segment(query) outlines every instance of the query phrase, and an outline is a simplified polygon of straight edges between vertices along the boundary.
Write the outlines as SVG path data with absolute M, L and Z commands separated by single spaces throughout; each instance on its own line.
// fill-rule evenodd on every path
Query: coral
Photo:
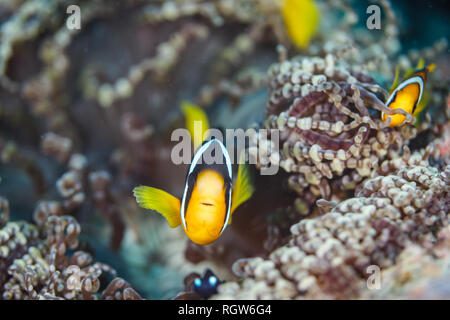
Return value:
M 304 219 L 291 227 L 292 237 L 288 244 L 273 251 L 268 259 L 254 258 L 238 260 L 233 267 L 234 272 L 244 280 L 240 283 L 231 281 L 218 287 L 219 294 L 214 298 L 250 299 L 323 298 L 355 298 L 363 294 L 367 267 L 374 264 L 383 270 L 394 265 L 399 255 L 404 253 L 405 248 L 418 244 L 430 249 L 436 240 L 436 232 L 441 229 L 448 233 L 449 219 L 449 183 L 450 165 L 442 173 L 433 167 L 416 165 L 403 167 L 394 174 L 372 178 L 366 181 L 355 197 L 341 202 L 328 213 L 313 219 Z
M 265 298 L 426 297 L 445 280 L 445 248 L 448 221 L 449 109 L 447 39 L 437 40 L 428 47 L 406 50 L 399 36 L 408 35 L 389 0 L 372 1 L 382 7 L 383 31 L 367 30 L 357 10 L 359 3 L 349 0 L 280 1 L 276 0 L 171 0 L 163 1 L 131 0 L 112 3 L 108 0 L 17 0 L 0 2 L 0 193 L 6 196 L 0 199 L 0 290 L 4 298 L 48 299 L 53 298 L 96 299 L 171 298 L 200 298 L 191 291 L 193 278 L 209 268 L 226 282 L 216 297 Z M 159 215 L 147 214 L 136 205 L 130 191 L 139 184 L 154 185 L 178 196 L 183 192 L 187 167 L 171 163 L 171 131 L 185 125 L 179 104 L 188 99 L 206 110 L 212 127 L 281 129 L 280 151 L 268 137 L 254 132 L 248 149 L 259 170 L 278 164 L 281 168 L 275 176 L 255 175 L 256 194 L 236 212 L 230 225 L 218 241 L 209 246 L 199 246 L 188 241 L 183 233 L 169 228 Z M 438 67 L 428 78 L 429 104 L 413 127 L 411 116 L 403 126 L 391 128 L 380 120 L 380 112 L 393 113 L 384 104 L 397 67 L 402 75 L 422 58 Z M 307 22 L 293 11 L 289 21 L 283 20 L 283 3 L 293 5 L 302 2 L 320 15 L 319 25 L 310 20 L 311 31 L 295 41 L 288 25 L 303 26 Z M 378 263 L 386 279 L 402 278 L 378 292 L 365 291 L 366 265 Z M 68 5 L 79 5 L 82 13 L 81 30 L 66 27 Z M 237 283 L 230 269 L 235 261 L 243 257 L 253 257 L 235 264 L 234 270 L 245 279 Z M 421 270 L 420 258 L 429 269 Z
M 382 271 L 381 276 L 381 283 L 380 290 L 373 290 L 365 292 L 361 298 L 366 299 L 424 299 L 428 300 L 433 299 L 450 299 L 449 283 L 450 243 L 449 244 L 450 227 L 448 226 L 441 230 L 438 234 L 436 243 L 428 250 L 416 245 L 410 245 L 397 257 L 395 265 Z
M 71 154 L 73 150 L 73 143 L 71 139 L 58 135 L 52 132 L 48 132 L 42 137 L 41 146 L 43 153 L 48 156 L 52 156 L 62 163 L 66 163 L 68 161 Z
M 119 248 L 122 240 L 125 227 L 120 213 L 116 206 L 116 202 L 110 191 L 110 182 L 111 178 L 107 172 L 102 171 L 100 172 L 93 172 L 89 174 L 89 179 L 93 195 L 94 203 L 107 218 L 112 223 L 113 233 L 111 236 L 111 242 L 110 246 L 115 250 Z
M 124 236 L 135 242 L 131 247 L 143 254 L 142 263 L 146 264 L 140 277 L 148 277 L 148 255 L 152 255 L 153 238 L 146 242 L 146 217 L 135 204 L 130 204 L 130 191 L 135 184 L 161 180 L 177 190 L 185 173 L 170 164 L 170 145 L 164 137 L 180 117 L 179 98 L 191 98 L 205 106 L 225 94 L 237 105 L 240 99 L 265 84 L 265 76 L 257 67 L 235 74 L 252 54 L 260 55 L 270 51 L 264 43 L 273 42 L 284 29 L 272 30 L 279 21 L 265 19 L 267 12 L 273 9 L 263 3 L 238 0 L 213 3 L 205 1 L 167 1 L 163 2 L 125 1 L 112 7 L 105 1 L 78 1 L 82 14 L 82 29 L 68 29 L 66 24 L 68 0 L 55 0 L 49 6 L 46 0 L 29 0 L 1 5 L 2 21 L 0 49 L 0 99 L 1 143 L 2 163 L 12 164 L 29 174 L 37 192 L 30 191 L 22 202 L 19 215 L 30 218 L 30 207 L 34 207 L 32 218 L 42 226 L 51 217 L 76 216 L 87 237 L 96 238 L 102 245 L 108 237 L 110 248 L 122 255 L 121 244 Z M 173 268 L 181 273 L 189 273 L 203 264 L 187 264 L 185 256 L 186 239 L 176 238 Z M 155 249 L 155 258 L 168 251 L 162 245 Z M 159 226 L 157 221 L 149 219 L 155 229 Z M 124 264 L 134 260 L 127 255 Z M 13 196 L 21 194 L 11 187 Z M 144 285 L 151 293 L 154 286 Z M 139 279 L 133 278 L 134 283 L 144 283 Z M 10 183 L 10 176 L 5 176 L 6 183 Z M 197 52 L 205 53 L 200 60 Z M 122 27 L 117 28 L 117 21 L 121 21 Z M 110 259 L 117 260 L 112 253 Z
M 133 93 L 134 89 L 149 71 L 156 71 L 156 76 L 162 77 L 168 73 L 175 65 L 181 52 L 190 41 L 197 38 L 204 39 L 208 35 L 208 31 L 204 26 L 192 24 L 184 26 L 183 30 L 178 33 L 174 34 L 168 42 L 160 44 L 157 49 L 157 53 L 155 57 L 145 59 L 138 64 L 131 67 L 128 76 L 117 80 L 113 85 L 105 83 L 101 84 L 98 88 L 95 79 L 87 79 L 86 84 L 89 89 L 89 95 L 94 95 L 102 107 L 110 107 L 117 99 L 130 97 Z
M 433 137 L 439 137 L 444 134 L 433 125 L 430 115 L 426 112 L 426 121 L 419 126 L 413 127 L 414 118 L 402 110 L 388 109 L 383 102 L 387 99 L 387 93 L 368 72 L 370 68 L 363 67 L 374 63 L 372 54 L 359 47 L 359 38 L 346 41 L 342 45 L 317 52 L 315 56 L 297 56 L 288 60 L 286 49 L 280 48 L 279 62 L 269 67 L 267 84 L 269 91 L 269 99 L 267 105 L 267 118 L 261 128 L 270 130 L 268 135 L 252 132 L 249 154 L 259 169 L 277 166 L 290 173 L 288 184 L 291 189 L 297 192 L 303 208 L 309 208 L 319 199 L 344 200 L 347 196 L 347 190 L 352 192 L 359 183 L 377 173 L 380 167 L 390 161 L 394 162 L 403 157 L 407 157 L 410 151 L 407 147 L 414 146 L 419 136 L 422 140 L 431 129 Z M 441 75 L 430 79 L 427 84 L 437 93 L 433 104 L 442 105 L 445 90 L 437 89 L 446 81 Z M 397 112 L 406 116 L 405 124 L 390 129 L 388 121 L 383 122 L 380 118 L 380 113 L 393 114 Z M 376 63 L 379 70 L 392 69 L 391 61 L 396 59 L 396 51 L 391 52 L 384 50 L 389 55 Z M 425 55 L 430 59 L 437 56 L 446 46 L 446 41 L 441 41 Z M 392 24 L 395 19 L 387 1 L 380 1 L 387 11 L 389 20 Z M 278 129 L 277 133 L 280 137 L 279 144 L 273 144 L 271 136 L 272 129 Z M 387 34 L 387 42 L 396 40 L 396 31 Z M 438 117 L 434 121 L 434 125 L 442 120 Z M 411 61 L 403 56 L 397 59 Z M 305 213 L 312 213 L 307 209 L 302 209 Z M 386 29 L 395 29 L 393 24 Z M 340 2 L 336 1 L 335 5 L 342 6 Z M 375 44 L 382 47 L 385 43 Z M 425 139 L 431 140 L 430 135 Z
M 45 184 L 43 175 L 41 171 L 32 157 L 24 150 L 20 147 L 13 141 L 6 141 L 0 137 L 0 162 L 3 164 L 11 164 L 21 169 L 29 176 L 33 183 L 35 191 L 38 195 L 42 195 L 45 191 Z
M 56 188 L 63 201 L 46 201 L 39 203 L 34 213 L 34 217 L 39 221 L 45 221 L 49 215 L 61 215 L 71 213 L 77 210 L 89 199 L 111 223 L 112 228 L 112 232 L 110 240 L 110 247 L 115 250 L 119 249 L 122 240 L 125 227 L 122 216 L 118 208 L 110 186 L 111 177 L 107 171 L 92 171 L 88 166 L 88 160 L 84 155 L 74 152 L 72 140 L 66 137 L 62 137 L 51 132 L 44 135 L 41 144 L 43 153 L 53 157 L 67 166 L 69 170 L 62 175 L 56 182 Z M 88 188 L 90 192 L 86 194 Z
M 289 179 L 290 187 L 305 198 L 304 192 L 312 192 L 311 200 L 320 196 L 328 200 L 332 194 L 339 194 L 335 190 L 354 189 L 356 184 L 372 174 L 384 159 L 398 158 L 403 146 L 416 136 L 416 130 L 408 127 L 396 128 L 387 128 L 387 123 L 381 121 L 379 117 L 380 111 L 391 114 L 398 112 L 407 115 L 407 121 L 412 122 L 412 117 L 403 111 L 391 110 L 386 107 L 378 95 L 383 96 L 384 91 L 369 75 L 348 71 L 337 57 L 328 53 L 325 58 L 317 57 L 287 60 L 272 66 L 269 71 L 269 82 L 270 96 L 267 110 L 268 118 L 265 124 L 265 129 L 280 129 L 280 148 L 279 153 L 270 142 L 270 137 L 254 135 L 249 152 L 256 161 L 257 166 L 261 168 L 273 165 L 279 166 L 286 171 L 293 173 Z
M 11 90 L 17 90 L 17 85 L 13 82 L 5 75 L 8 62 L 13 55 L 13 48 L 16 44 L 36 37 L 45 28 L 52 24 L 52 14 L 56 9 L 59 4 L 67 3 L 67 1 L 54 1 L 50 3 L 39 0 L 25 2 L 6 23 L 2 25 L 1 31 L 2 39 L 0 46 L 0 74 L 2 75 L 1 80 L 2 85 Z M 29 22 L 34 20 L 34 24 Z
M 115 299 L 119 300 L 142 299 L 137 292 L 121 278 L 114 278 L 102 292 L 98 291 L 105 281 L 103 274 L 108 273 L 114 277 L 116 276 L 115 270 L 105 264 L 93 261 L 92 255 L 79 249 L 80 224 L 71 216 L 63 216 L 49 215 L 45 220 L 39 219 L 36 225 L 22 221 L 16 222 L 2 220 L 3 222 L 0 232 L 0 276 L 0 291 L 3 299 Z M 1 199 L 3 214 L 9 210 L 7 200 Z

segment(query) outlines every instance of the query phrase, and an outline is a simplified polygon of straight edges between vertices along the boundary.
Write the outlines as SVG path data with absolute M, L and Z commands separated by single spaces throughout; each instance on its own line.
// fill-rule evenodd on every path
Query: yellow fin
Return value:
M 413 115 L 418 115 L 425 109 L 429 102 L 431 98 L 430 93 L 427 89 L 423 93 L 422 99 L 421 99 L 416 108 Z
M 419 126 L 421 122 L 420 119 L 420 114 L 427 106 L 431 99 L 431 92 L 430 94 L 429 90 L 425 90 L 423 94 L 422 98 L 418 104 L 415 111 L 414 111 L 413 115 L 415 118 L 414 126 Z
M 434 63 L 429 65 L 426 67 L 426 68 L 428 72 L 431 72 L 435 70 L 436 66 Z
M 395 70 L 395 75 L 394 80 L 389 91 L 389 94 L 393 94 L 392 93 L 398 85 L 399 75 L 399 67 L 397 66 Z
M 235 209 L 250 198 L 254 192 L 254 188 L 252 184 L 249 170 L 247 165 L 241 161 L 242 162 L 239 166 L 236 181 L 233 189 L 232 196 L 230 216 L 229 223 L 231 223 L 231 216 Z
M 424 69 L 425 65 L 425 60 L 422 58 L 420 58 L 416 66 L 417 67 L 407 69 L 404 74 L 404 77 L 405 79 L 412 75 L 414 73 L 420 70 Z M 426 68 L 428 72 L 432 72 L 435 68 L 435 64 L 431 64 L 426 67 Z
M 139 206 L 143 208 L 154 210 L 160 213 L 168 222 L 173 229 L 181 224 L 180 210 L 181 206 L 179 199 L 164 191 L 159 189 L 145 186 L 140 186 L 133 189 L 133 193 Z
M 418 62 L 416 66 L 417 71 L 418 70 L 423 69 L 425 65 L 425 61 L 423 57 L 421 57 Z
M 416 110 L 414 110 L 414 114 L 412 115 L 416 117 L 415 125 L 420 125 L 420 118 L 419 116 L 422 111 L 426 108 L 431 99 L 431 94 L 430 90 L 425 89 L 423 92 L 422 98 L 417 105 Z M 437 66 L 433 63 L 429 65 L 426 68 L 428 72 L 433 72 L 433 71 L 436 67 Z
M 430 90 L 425 89 L 423 93 L 423 95 L 414 112 L 413 115 L 415 118 L 415 123 L 413 123 L 417 126 L 420 125 L 420 114 L 427 106 L 431 99 L 431 94 Z M 433 72 L 436 66 L 435 64 L 431 64 L 426 67 L 427 72 Z
M 299 48 L 306 48 L 309 44 L 311 37 L 314 36 L 317 30 L 319 21 L 319 12 L 313 0 L 284 0 L 281 7 L 281 13 L 289 36 L 292 42 Z
M 205 132 L 209 129 L 209 121 L 207 116 L 203 109 L 187 101 L 182 101 L 181 107 L 186 119 L 186 128 L 189 132 L 191 136 L 192 140 L 194 144 L 194 150 L 195 150 L 202 145 Z M 201 122 L 201 129 L 199 123 L 195 122 Z

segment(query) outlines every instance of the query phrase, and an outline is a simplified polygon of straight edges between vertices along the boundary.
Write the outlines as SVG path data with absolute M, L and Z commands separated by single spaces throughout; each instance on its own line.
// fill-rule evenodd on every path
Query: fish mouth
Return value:
M 213 203 L 205 202 L 201 202 L 201 205 L 208 206 L 214 206 L 214 204 Z

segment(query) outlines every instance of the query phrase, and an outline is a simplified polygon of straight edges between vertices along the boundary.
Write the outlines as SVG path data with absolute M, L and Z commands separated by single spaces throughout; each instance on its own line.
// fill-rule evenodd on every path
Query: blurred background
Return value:
M 10 220 L 36 224 L 50 214 L 73 216 L 81 226 L 78 249 L 90 253 L 94 259 L 110 266 L 144 298 L 169 300 L 185 289 L 184 278 L 192 272 L 202 274 L 209 268 L 222 279 L 230 281 L 236 279 L 230 268 L 237 259 L 256 256 L 267 257 L 270 252 L 289 241 L 289 227 L 303 216 L 296 209 L 298 194 L 287 186 L 288 173 L 282 170 L 275 176 L 259 176 L 257 168 L 251 167 L 257 193 L 233 215 L 233 223 L 219 240 L 211 245 L 203 247 L 191 243 L 182 230 L 170 228 L 161 216 L 138 207 L 131 192 L 134 187 L 141 184 L 161 188 L 178 197 L 182 195 L 187 166 L 173 164 L 170 159 L 171 150 L 175 143 L 170 140 L 171 131 L 186 124 L 179 105 L 183 101 L 190 101 L 205 109 L 212 126 L 220 129 L 259 127 L 265 122 L 269 93 L 267 77 L 268 68 L 279 60 L 279 44 L 283 44 L 288 56 L 324 56 L 328 42 L 347 43 L 351 40 L 362 50 L 386 36 L 386 9 L 382 6 L 382 30 L 369 31 L 365 26 L 369 1 L 314 1 L 320 13 L 318 30 L 310 35 L 309 45 L 301 48 L 295 45 L 287 32 L 279 7 L 281 2 L 266 0 L 242 1 L 121 1 L 12 0 L 0 2 L 0 195 L 9 200 Z M 391 1 L 398 30 L 398 48 L 386 53 L 389 63 L 388 74 L 380 68 L 368 72 L 385 90 L 389 89 L 399 57 L 408 57 L 414 67 L 424 49 L 449 38 L 449 0 L 410 1 Z M 436 64 L 441 85 L 440 97 L 428 108 L 433 115 L 441 115 L 448 91 L 449 59 L 447 46 L 442 51 L 438 44 L 430 56 Z M 66 8 L 74 3 L 81 8 L 81 30 L 68 30 Z M 349 22 L 348 13 L 357 15 L 357 21 Z M 332 35 L 333 30 L 347 36 L 343 39 Z M 0 270 L 6 276 L 7 266 Z M 425 144 L 432 138 L 424 138 Z

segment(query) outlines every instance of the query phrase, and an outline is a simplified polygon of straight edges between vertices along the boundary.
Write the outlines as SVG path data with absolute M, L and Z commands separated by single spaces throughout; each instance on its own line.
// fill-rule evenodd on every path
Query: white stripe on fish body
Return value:
M 182 200 L 180 213 L 183 226 L 184 226 L 185 230 L 187 230 L 187 226 L 185 218 L 185 202 L 188 186 L 187 180 L 185 186 L 185 187 Z
M 396 95 L 398 91 L 402 90 L 402 89 L 411 84 L 415 83 L 419 84 L 419 97 L 416 103 L 416 105 L 419 103 L 422 97 L 423 92 L 424 84 L 423 78 L 419 76 L 415 76 L 411 78 L 406 80 L 399 85 L 392 93 L 386 103 L 386 106 L 390 107 L 389 106 Z M 384 118 L 385 115 L 382 111 L 382 117 Z
M 232 185 L 231 184 L 229 192 L 228 205 L 227 209 L 226 218 L 223 226 L 220 232 L 221 235 L 227 226 L 230 217 L 231 205 L 232 189 Z
M 185 205 L 188 188 L 188 182 L 189 176 L 194 170 L 202 156 L 205 151 L 215 142 L 219 143 L 219 145 L 225 158 L 227 169 L 229 176 L 231 182 L 232 180 L 232 170 L 230 157 L 228 152 L 225 146 L 220 140 L 216 139 L 211 139 L 210 141 L 202 145 L 198 150 L 195 155 L 189 168 L 182 200 L 180 213 L 182 222 L 185 229 L 187 230 L 187 226 L 185 218 Z M 228 207 L 224 226 L 222 228 L 220 233 L 222 233 L 226 227 L 228 223 L 230 214 L 231 205 L 232 185 L 230 187 L 229 196 Z
M 189 169 L 188 174 L 189 176 L 193 171 L 194 169 L 201 157 L 201 156 L 206 150 L 214 141 L 214 139 L 212 139 L 212 140 L 208 142 L 201 146 L 199 150 L 195 154 Z
M 214 140 L 217 141 L 222 149 L 223 154 L 225 158 L 226 163 L 229 175 L 230 182 L 230 186 L 229 193 L 227 210 L 226 217 L 224 224 L 220 232 L 220 234 L 222 234 L 226 227 L 227 227 L 230 215 L 231 206 L 232 186 L 232 170 L 230 157 L 228 151 L 224 145 L 220 140 Z

